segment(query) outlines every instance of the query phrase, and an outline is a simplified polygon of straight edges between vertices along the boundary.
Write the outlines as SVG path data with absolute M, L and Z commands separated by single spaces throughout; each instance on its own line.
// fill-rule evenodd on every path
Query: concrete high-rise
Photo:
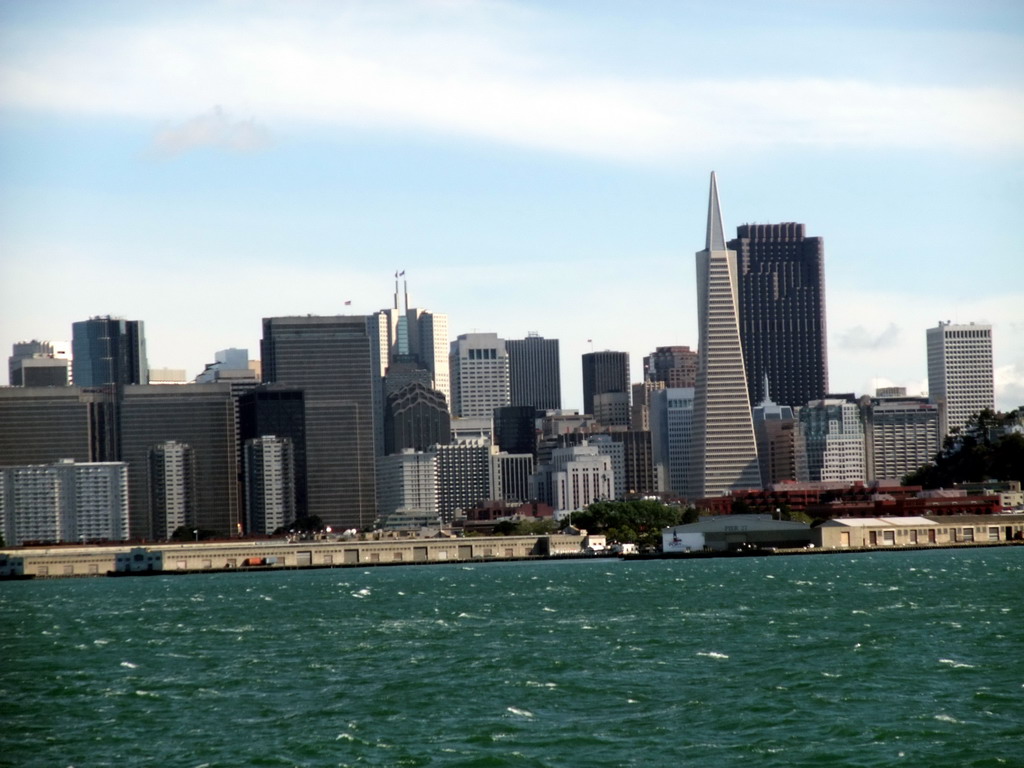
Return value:
M 805 225 L 797 223 L 750 224 L 737 227 L 737 238 L 728 243 L 727 248 L 736 252 L 739 321 L 749 400 L 753 404 L 765 399 L 764 383 L 767 376 L 776 403 L 794 407 L 804 405 L 811 400 L 823 398 L 828 390 L 823 238 L 805 236 Z
M 858 403 L 846 399 L 827 398 L 822 400 L 812 401 L 797 410 L 796 438 L 796 472 L 798 482 L 813 482 L 844 481 L 848 482 L 865 481 L 867 477 L 864 423 Z
M 538 410 L 560 410 L 561 404 L 559 341 L 556 339 L 546 339 L 531 333 L 526 338 L 505 341 L 509 359 L 510 401 L 511 406 L 531 406 Z
M 620 425 L 629 425 L 629 415 L 630 374 L 628 352 L 607 351 L 586 353 L 582 355 L 582 370 L 584 413 L 596 416 L 595 396 L 605 394 L 625 395 L 624 399 L 620 397 L 616 401 L 617 408 L 611 408 L 613 398 L 608 398 L 605 403 L 609 410 L 621 411 L 621 406 L 625 406 L 625 421 Z
M 242 394 L 238 399 L 240 445 L 244 446 L 250 440 L 272 435 L 280 439 L 286 439 L 290 442 L 293 464 L 295 517 L 307 517 L 307 483 L 306 436 L 304 394 L 302 390 L 281 385 L 262 385 Z
M 169 540 L 178 528 L 194 529 L 197 525 L 197 496 L 196 492 L 197 470 L 194 452 L 189 444 L 169 440 L 154 444 L 149 449 L 148 466 L 149 512 L 152 523 L 152 534 L 157 538 Z
M 943 436 L 964 426 L 970 418 L 985 409 L 994 409 L 994 383 L 992 349 L 992 326 L 981 324 L 953 324 L 947 321 L 927 330 L 927 357 L 930 400 L 945 405 L 944 422 L 941 426 Z
M 737 289 L 737 253 L 726 246 L 715 175 L 712 171 L 705 249 L 696 254 L 699 341 L 698 350 L 698 366 L 694 405 L 694 440 L 690 478 L 693 486 L 689 494 L 691 500 L 728 494 L 731 490 L 760 488 L 761 484 L 740 334 Z
M 378 348 L 371 336 L 371 324 L 366 316 L 300 316 L 264 318 L 261 344 L 264 381 L 303 389 L 305 398 L 306 474 L 308 514 L 337 529 L 362 529 L 372 524 L 376 516 L 375 475 L 376 435 L 375 420 L 382 411 Z
M 687 346 L 661 346 L 649 355 L 644 357 L 644 373 L 645 381 L 662 382 L 666 388 L 695 388 L 698 359 L 698 353 Z
M 259 534 L 272 534 L 275 530 L 296 521 L 294 456 L 290 438 L 266 435 L 248 440 L 244 445 L 244 460 L 246 531 Z
M 136 385 L 148 383 L 148 369 L 143 322 L 105 316 L 72 323 L 72 377 L 74 386 L 97 387 L 108 385 Z
M 505 341 L 493 333 L 471 333 L 459 335 L 451 344 L 450 359 L 450 369 L 452 396 L 452 415 L 458 417 L 480 417 L 491 419 L 495 409 L 510 405 L 509 358 Z
M 762 481 L 766 486 L 773 484 L 796 479 L 795 451 L 795 419 L 793 407 L 777 404 L 770 399 L 770 389 L 766 382 L 765 397 L 753 410 L 752 415 L 757 445 Z
M 449 442 L 451 421 L 447 404 L 442 393 L 416 382 L 407 385 L 387 397 L 384 418 L 385 455 L 399 453 L 407 449 L 423 451 L 435 444 Z
M 0 529 L 8 546 L 17 546 L 30 541 L 79 543 L 93 541 L 116 541 L 129 539 L 127 480 L 127 467 L 123 462 L 79 463 L 67 459 L 48 464 L 0 467 Z
M 670 493 L 675 496 L 685 496 L 693 484 L 689 481 L 693 444 L 694 388 L 670 388 L 652 392 L 651 403 L 651 428 L 652 458 L 655 468 L 658 491 Z
M 866 463 L 866 477 L 867 481 L 886 480 L 899 480 L 932 460 L 941 448 L 943 436 L 941 430 L 942 405 L 928 402 L 928 398 L 907 396 L 903 394 L 888 397 L 862 398 L 860 403 L 865 431 Z

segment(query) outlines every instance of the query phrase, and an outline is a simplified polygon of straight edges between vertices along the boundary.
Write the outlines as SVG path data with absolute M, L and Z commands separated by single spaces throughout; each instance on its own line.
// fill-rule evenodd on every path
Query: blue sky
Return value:
M 246 347 L 257 357 L 262 316 L 367 312 L 390 305 L 394 271 L 405 269 L 413 304 L 449 314 L 451 335 L 476 330 L 517 338 L 531 331 L 561 339 L 564 404 L 581 406 L 580 355 L 592 348 L 629 351 L 634 381 L 642 377 L 642 356 L 660 345 L 696 344 L 695 252 L 702 247 L 709 171 L 717 171 L 727 232 L 746 222 L 800 221 L 825 240 L 831 390 L 866 393 L 889 383 L 926 391 L 925 329 L 944 319 L 993 323 L 998 408 L 1024 405 L 1024 242 L 1018 233 L 1024 207 L 1024 7 L 1018 2 L 781 2 L 775 3 L 437 2 L 0 2 L 0 349 L 30 338 L 67 339 L 73 321 L 107 313 L 146 321 L 150 365 L 199 372 L 219 348 Z

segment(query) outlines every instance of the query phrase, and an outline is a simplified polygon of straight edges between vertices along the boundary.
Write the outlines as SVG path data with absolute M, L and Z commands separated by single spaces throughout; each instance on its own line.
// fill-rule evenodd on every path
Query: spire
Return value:
M 711 173 L 708 218 L 705 251 L 720 251 L 726 249 L 724 233 L 717 188 L 716 174 L 713 170 Z
M 767 371 L 764 376 L 764 397 L 762 403 L 764 405 L 774 404 L 771 400 L 770 396 L 769 385 L 769 379 Z

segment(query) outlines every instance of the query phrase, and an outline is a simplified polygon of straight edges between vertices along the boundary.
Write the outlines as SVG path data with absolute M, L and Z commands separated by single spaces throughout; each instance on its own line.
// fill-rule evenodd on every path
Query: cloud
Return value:
M 570 61 L 553 46 L 546 16 L 498 3 L 398 3 L 386 5 L 342 5 L 343 11 L 295 16 L 253 14 L 244 21 L 211 16 L 208 20 L 86 28 L 37 38 L 6 57 L 0 71 L 0 107 L 166 120 L 171 116 L 203 114 L 177 126 L 159 140 L 176 152 L 211 141 L 222 147 L 259 139 L 258 125 L 244 123 L 226 133 L 220 117 L 204 112 L 211 104 L 274 121 L 303 121 L 343 127 L 430 132 L 566 153 L 645 162 L 686 156 L 719 148 L 762 149 L 778 146 L 982 148 L 992 151 L 1024 148 L 1024 91 L 1012 88 L 937 87 L 815 78 L 712 79 L 696 77 L 609 76 L 597 62 Z
M 838 334 L 836 340 L 841 348 L 853 351 L 877 351 L 893 347 L 900 341 L 901 333 L 900 328 L 894 323 L 890 322 L 882 332 L 868 330 L 860 324 L 846 329 Z
M 264 149 L 272 143 L 269 131 L 253 119 L 241 120 L 232 120 L 218 105 L 210 111 L 196 116 L 181 123 L 168 126 L 160 130 L 154 138 L 152 149 L 158 155 L 169 156 L 204 147 L 210 147 L 242 152 L 252 152 Z
M 995 395 L 997 410 L 1006 411 L 1024 406 L 1024 363 L 999 366 L 995 368 L 994 375 Z

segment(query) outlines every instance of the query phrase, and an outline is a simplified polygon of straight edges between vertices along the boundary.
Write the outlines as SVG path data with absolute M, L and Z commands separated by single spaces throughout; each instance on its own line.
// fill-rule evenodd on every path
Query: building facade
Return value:
M 796 421 L 793 407 L 772 402 L 768 382 L 765 381 L 765 397 L 753 410 L 752 414 L 762 480 L 765 486 L 776 483 L 796 480 Z
M 370 332 L 371 324 L 365 316 L 300 316 L 263 319 L 262 360 L 264 381 L 303 389 L 305 403 L 307 511 L 335 529 L 363 529 L 371 525 L 376 517 L 375 456 L 382 451 L 382 427 L 378 414 L 382 415 L 379 350 Z
M 865 434 L 867 480 L 899 480 L 932 460 L 939 451 L 942 443 L 941 418 L 941 406 L 924 398 L 903 397 L 895 398 L 864 399 L 861 405 Z
M 148 460 L 149 517 L 151 521 L 153 537 L 161 539 L 170 539 L 179 528 L 194 530 L 198 528 L 197 517 L 197 470 L 194 450 L 186 443 L 169 440 L 150 445 Z
M 422 384 L 414 382 L 387 396 L 384 421 L 385 454 L 389 455 L 409 449 L 423 451 L 435 444 L 449 442 L 451 423 L 448 407 L 443 394 Z
M 728 248 L 736 252 L 740 329 L 750 403 L 761 402 L 766 396 L 764 384 L 767 377 L 776 403 L 796 407 L 826 396 L 828 389 L 827 345 L 825 305 L 824 246 L 822 237 L 806 237 L 804 224 L 789 222 L 778 224 L 750 224 L 737 227 L 737 238 L 729 242 Z
M 500 338 L 494 333 L 471 333 L 459 335 L 450 345 L 450 377 L 452 393 L 452 415 L 458 417 L 474 417 L 493 418 L 494 409 L 510 405 L 509 358 L 505 340 Z
M 665 388 L 695 388 L 698 362 L 698 353 L 687 346 L 658 346 L 655 351 L 644 358 L 644 367 L 645 381 L 663 382 Z
M 607 351 L 585 353 L 582 357 L 582 369 L 584 412 L 595 416 L 595 395 L 615 393 L 625 396 L 626 413 L 628 420 L 630 385 L 629 357 L 627 352 Z
M 694 434 L 690 478 L 692 487 L 687 494 L 691 499 L 719 496 L 739 488 L 761 488 L 761 483 L 741 341 L 738 302 L 737 253 L 726 247 L 715 174 L 712 173 L 705 249 L 696 254 L 699 343 L 698 367 L 694 405 Z
M 561 401 L 559 341 L 555 339 L 545 339 L 535 334 L 530 334 L 526 338 L 505 341 L 509 359 L 510 393 L 510 406 L 530 406 L 538 410 L 561 409 Z
M 651 392 L 651 426 L 652 460 L 654 467 L 657 491 L 674 496 L 685 496 L 691 485 L 689 476 L 693 437 L 693 426 L 694 388 L 672 388 Z
M 0 467 L 0 528 L 8 545 L 17 546 L 30 542 L 63 543 L 80 543 L 100 541 L 123 541 L 129 538 L 127 467 L 123 462 L 75 462 L 70 459 L 47 464 Z
M 992 326 L 979 324 L 955 324 L 941 321 L 938 326 L 926 330 L 929 391 L 931 401 L 944 404 L 943 437 L 955 429 L 962 428 L 970 418 L 985 409 L 994 409 L 994 381 L 992 351 Z
M 796 458 L 797 480 L 801 482 L 864 481 L 866 477 L 865 435 L 861 412 L 857 403 L 832 398 L 810 402 L 798 410 L 796 432 Z
M 143 385 L 148 383 L 148 368 L 143 322 L 105 316 L 72 323 L 72 376 L 73 384 L 85 387 L 99 387 L 109 385 Z
M 246 440 L 243 450 L 243 462 L 246 520 L 246 532 L 268 535 L 296 520 L 295 485 L 295 468 L 293 447 L 290 438 L 271 435 Z
M 383 524 L 387 527 L 389 519 L 415 519 L 436 525 L 440 519 L 438 486 L 438 457 L 436 453 L 419 451 L 407 448 L 399 452 L 381 458 L 379 473 L 379 513 Z
M 490 458 L 492 451 L 489 441 L 480 439 L 466 439 L 446 445 L 435 445 L 430 450 L 436 457 L 437 478 L 438 512 L 443 523 L 450 524 L 458 514 L 476 506 L 487 499 L 490 493 Z

